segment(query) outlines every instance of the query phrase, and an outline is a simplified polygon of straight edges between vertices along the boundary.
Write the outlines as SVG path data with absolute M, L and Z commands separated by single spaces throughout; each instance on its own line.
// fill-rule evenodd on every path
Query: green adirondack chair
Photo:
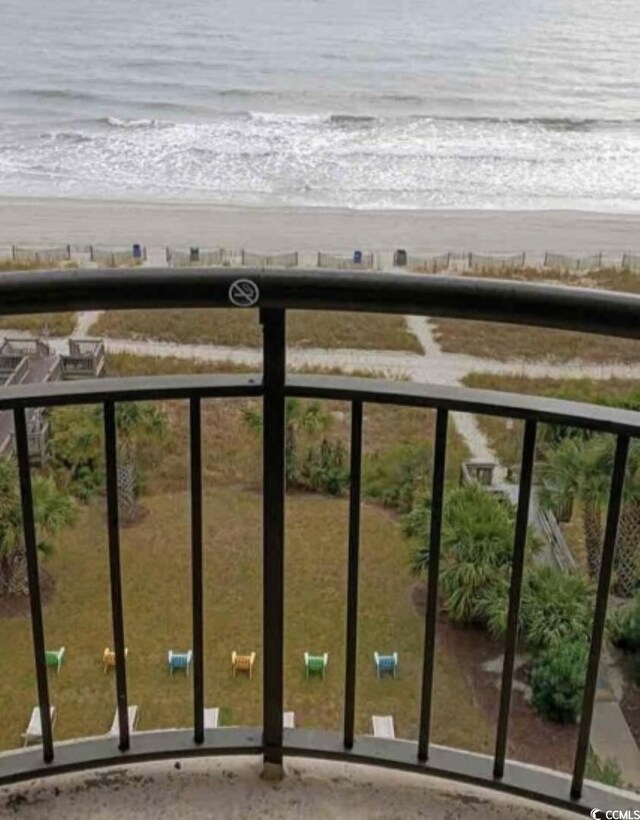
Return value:
M 310 674 L 320 674 L 324 680 L 326 674 L 326 670 L 328 663 L 328 653 L 317 655 L 313 655 L 307 652 L 304 653 L 304 658 L 306 677 L 309 678 Z
M 63 645 L 59 650 L 45 650 L 45 660 L 46 666 L 56 668 L 57 673 L 59 673 L 61 668 L 66 649 Z

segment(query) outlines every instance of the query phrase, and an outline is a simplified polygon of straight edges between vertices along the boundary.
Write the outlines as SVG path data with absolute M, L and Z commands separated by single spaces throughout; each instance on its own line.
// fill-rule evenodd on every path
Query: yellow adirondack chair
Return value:
M 109 668 L 115 667 L 116 661 L 115 650 L 111 650 L 109 647 L 105 647 L 103 654 L 103 661 L 104 673 L 106 674 Z M 125 660 L 128 655 L 128 648 L 125 648 Z
M 234 651 L 233 651 L 231 656 L 232 670 L 234 678 L 237 672 L 248 672 L 250 678 L 251 678 L 256 657 L 256 652 L 252 652 L 248 655 L 241 655 Z

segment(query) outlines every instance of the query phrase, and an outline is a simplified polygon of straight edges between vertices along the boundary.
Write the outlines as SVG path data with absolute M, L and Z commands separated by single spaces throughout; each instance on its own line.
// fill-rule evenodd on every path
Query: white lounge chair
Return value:
M 283 728 L 291 729 L 295 728 L 295 711 L 285 711 L 283 714 Z
M 34 707 L 32 711 L 28 726 L 26 730 L 22 735 L 24 739 L 24 748 L 30 743 L 38 743 L 42 742 L 42 725 L 40 707 Z M 50 706 L 50 717 L 52 728 L 54 724 L 56 716 L 56 710 L 54 706 Z
M 204 729 L 213 729 L 218 728 L 219 724 L 219 707 L 215 707 L 211 708 L 204 708 Z
M 139 713 L 139 709 L 137 705 L 128 706 L 128 722 L 130 735 L 135 732 L 138 720 Z M 118 710 L 116 709 L 113 721 L 110 729 L 108 735 L 112 737 L 118 737 L 120 733 L 119 724 L 119 719 Z
M 383 716 L 372 715 L 373 732 L 375 737 L 384 738 L 395 739 L 395 730 L 393 716 L 389 715 Z

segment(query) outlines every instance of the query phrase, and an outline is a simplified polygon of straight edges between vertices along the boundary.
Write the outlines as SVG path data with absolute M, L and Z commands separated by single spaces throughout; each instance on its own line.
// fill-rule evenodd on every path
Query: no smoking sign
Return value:
M 229 290 L 229 299 L 232 304 L 238 307 L 242 307 L 246 308 L 255 306 L 258 303 L 260 294 L 258 286 L 252 281 L 248 279 L 238 279 L 231 283 Z

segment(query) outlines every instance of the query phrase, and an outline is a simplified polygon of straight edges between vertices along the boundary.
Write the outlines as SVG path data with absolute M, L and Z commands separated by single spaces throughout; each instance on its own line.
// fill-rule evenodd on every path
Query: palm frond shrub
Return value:
M 613 644 L 624 651 L 633 652 L 640 650 L 640 592 L 638 592 L 631 604 L 620 607 L 610 614 L 607 620 L 607 627 L 609 636 Z
M 534 650 L 543 649 L 559 641 L 570 641 L 587 642 L 591 632 L 593 612 L 593 590 L 587 578 L 580 573 L 564 573 L 548 566 L 531 567 L 527 573 L 523 590 L 520 616 L 523 631 L 528 645 Z
M 486 625 L 497 634 L 501 634 L 506 615 L 515 523 L 515 513 L 509 503 L 478 485 L 472 484 L 451 491 L 445 498 L 441 543 L 440 589 L 445 606 L 451 619 L 457 622 Z M 422 498 L 402 520 L 404 534 L 414 542 L 411 559 L 412 572 L 417 575 L 429 569 L 429 550 L 430 501 Z
M 17 470 L 17 466 L 13 460 L 6 457 L 0 457 L 0 594 L 27 594 L 26 565 L 23 530 L 22 511 Z M 58 488 L 52 477 L 47 477 L 37 474 L 32 481 L 34 515 L 38 540 L 37 547 L 44 553 L 50 553 L 53 548 L 52 538 L 63 529 L 73 525 L 77 510 L 73 497 L 66 491 Z

